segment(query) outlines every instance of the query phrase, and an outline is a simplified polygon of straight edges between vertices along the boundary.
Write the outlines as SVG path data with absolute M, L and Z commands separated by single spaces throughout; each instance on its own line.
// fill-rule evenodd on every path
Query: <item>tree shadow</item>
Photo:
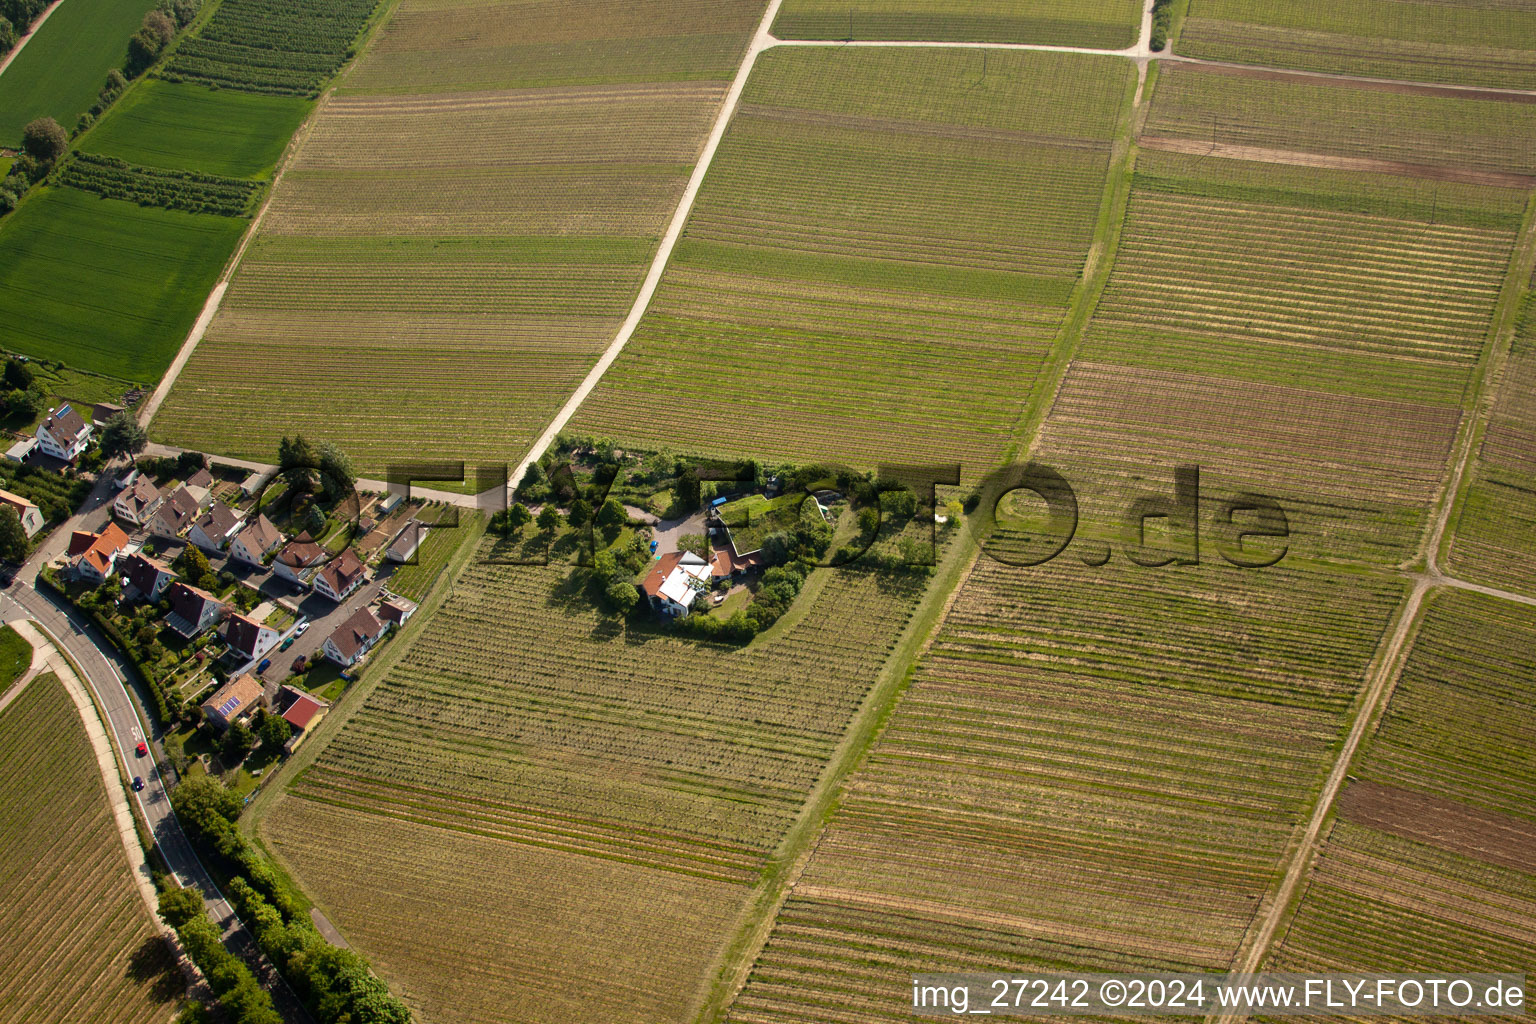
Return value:
M 158 1002 L 170 1002 L 180 998 L 186 994 L 185 979 L 178 967 L 167 941 L 159 935 L 149 935 L 132 951 L 125 968 L 125 977 L 136 985 L 148 984 L 150 997 Z

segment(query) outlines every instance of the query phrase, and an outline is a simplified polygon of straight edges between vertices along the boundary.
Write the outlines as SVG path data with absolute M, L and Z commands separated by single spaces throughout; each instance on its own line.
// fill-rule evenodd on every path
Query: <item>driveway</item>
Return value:
M 262 677 L 269 689 L 287 680 L 292 674 L 292 663 L 301 655 L 309 660 L 318 656 L 322 646 L 331 633 L 359 609 L 375 601 L 388 576 L 363 584 L 344 603 L 336 604 L 317 594 L 308 593 L 299 604 L 300 613 L 311 622 L 309 628 L 287 651 L 275 651 L 270 654 L 273 664 Z M 291 594 L 286 581 L 277 580 L 284 585 L 287 593 Z
M 678 550 L 678 538 L 685 534 L 704 534 L 706 513 L 701 510 L 684 518 L 658 521 L 652 528 L 653 539 L 657 542 L 656 555 L 666 554 Z

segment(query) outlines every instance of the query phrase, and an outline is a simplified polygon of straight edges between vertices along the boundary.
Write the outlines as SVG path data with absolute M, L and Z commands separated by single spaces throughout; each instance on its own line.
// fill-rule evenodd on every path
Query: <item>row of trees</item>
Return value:
M 206 978 L 215 998 L 219 1016 L 230 1024 L 284 1024 L 269 995 L 259 984 L 249 969 L 224 946 L 219 930 L 206 913 L 201 893 L 197 889 L 171 886 L 160 891 L 159 915 L 175 930 L 185 952 Z M 200 1023 L 209 1019 L 201 1006 L 195 1006 L 178 1020 Z
M 109 198 L 168 209 L 228 216 L 243 216 L 248 213 L 261 186 L 258 182 L 180 170 L 168 170 L 137 166 L 117 158 L 77 152 L 63 167 L 57 177 L 60 183 Z

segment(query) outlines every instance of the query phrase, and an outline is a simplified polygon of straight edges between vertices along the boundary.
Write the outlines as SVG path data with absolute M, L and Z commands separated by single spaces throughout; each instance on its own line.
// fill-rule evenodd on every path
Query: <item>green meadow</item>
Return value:
M 0 322 L 6 325 L 7 347 L 33 356 L 61 360 L 75 367 L 144 383 L 157 381 L 194 322 L 248 221 L 242 218 L 187 213 L 105 199 L 69 188 L 44 188 L 0 224 Z
M 123 97 L 81 143 L 84 150 L 142 165 L 189 170 L 225 176 L 253 178 L 269 176 L 311 105 L 307 99 L 210 89 L 200 84 L 147 81 Z

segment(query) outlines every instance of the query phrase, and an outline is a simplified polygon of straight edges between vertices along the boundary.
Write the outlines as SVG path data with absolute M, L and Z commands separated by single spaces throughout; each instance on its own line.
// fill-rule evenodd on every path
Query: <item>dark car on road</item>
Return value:
M 144 788 L 144 782 L 142 777 L 135 776 L 132 783 L 132 788 L 135 792 L 140 791 Z

